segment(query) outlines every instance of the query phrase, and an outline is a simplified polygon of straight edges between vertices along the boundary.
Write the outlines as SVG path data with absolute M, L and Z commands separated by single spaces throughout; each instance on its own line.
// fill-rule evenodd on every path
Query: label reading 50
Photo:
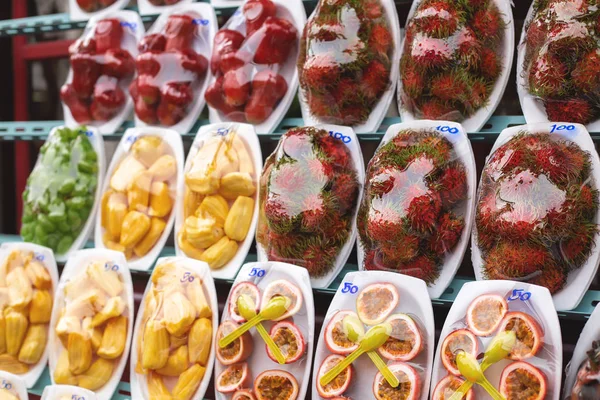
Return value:
M 0 383 L 0 388 L 8 390 L 10 390 L 12 389 L 12 385 L 9 381 L 3 380 L 2 381 L 1 385 Z
M 343 288 L 342 288 L 341 292 L 345 294 L 346 293 L 356 294 L 358 290 L 358 286 L 351 284 L 353 283 L 348 282 L 344 282 Z
M 194 276 L 189 272 L 185 272 L 183 275 L 183 276 L 180 281 L 180 282 L 184 283 L 185 282 L 190 282 L 190 283 L 194 281 Z
M 71 399 L 74 400 L 86 400 L 84 396 L 72 395 Z
M 34 256 L 35 260 L 38 261 L 43 262 L 45 258 L 45 256 L 43 254 L 36 252 L 35 251 Z
M 262 269 L 254 267 L 255 268 L 252 268 L 249 274 L 250 277 L 259 277 L 261 278 L 265 276 L 266 272 L 264 269 Z
M 104 266 L 105 271 L 117 271 L 119 270 L 119 266 L 117 264 L 110 262 L 106 262 Z
M 511 294 L 508 298 L 507 300 L 510 301 L 518 300 L 525 301 L 529 300 L 531 297 L 531 292 L 526 292 L 525 290 L 521 289 L 514 289 Z
M 437 126 L 436 129 L 441 132 L 447 132 L 451 134 L 457 134 L 459 131 L 459 129 L 455 127 L 452 127 L 445 125 L 444 126 L 440 125 L 441 126 Z

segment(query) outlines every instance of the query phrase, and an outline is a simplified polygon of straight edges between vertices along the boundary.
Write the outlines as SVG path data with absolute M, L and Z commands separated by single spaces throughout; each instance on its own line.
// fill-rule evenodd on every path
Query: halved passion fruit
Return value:
M 534 356 L 539 351 L 543 344 L 543 334 L 542 329 L 536 320 L 529 315 L 522 312 L 508 312 L 500 324 L 500 331 L 514 331 L 518 340 L 508 358 L 518 361 Z
M 239 364 L 231 365 L 218 376 L 216 383 L 216 390 L 222 393 L 232 393 L 248 385 L 251 381 L 251 374 L 247 363 L 241 363 Z
M 230 365 L 245 361 L 251 355 L 253 348 L 253 341 L 251 333 L 247 332 L 227 346 L 223 348 L 217 345 L 217 350 L 216 355 L 218 360 L 224 365 Z M 216 334 L 217 342 L 222 338 L 237 328 L 238 324 L 230 320 L 225 320 L 219 327 Z
M 343 319 L 351 314 L 354 318 L 359 318 L 355 312 L 347 310 L 343 310 L 337 312 L 330 320 L 325 330 L 325 344 L 332 353 L 343 355 L 349 354 L 358 348 L 358 343 L 350 341 L 346 335 L 343 328 Z
M 508 365 L 502 372 L 500 382 L 500 393 L 508 400 L 541 400 L 545 399 L 547 390 L 547 380 L 545 375 L 539 369 L 528 363 L 520 361 Z
M 230 316 L 235 322 L 240 323 L 245 321 L 245 319 L 239 315 L 237 304 L 237 300 L 239 296 L 243 294 L 251 297 L 255 305 L 255 309 L 258 314 L 260 307 L 260 292 L 257 286 L 250 282 L 241 282 L 236 285 L 232 290 L 229 298 L 228 309 Z
M 302 334 L 296 325 L 288 321 L 284 321 L 274 324 L 270 332 L 270 336 L 281 351 L 285 358 L 285 363 L 287 364 L 295 362 L 302 357 L 306 350 L 306 343 Z M 268 355 L 273 361 L 278 362 L 268 346 L 265 347 Z
M 462 379 L 453 375 L 448 375 L 440 381 L 439 381 L 435 388 L 432 398 L 432 400 L 448 400 L 455 392 L 455 391 L 466 381 Z M 474 398 L 473 390 L 471 388 L 467 393 L 462 399 L 469 400 L 473 400 Z
M 491 336 L 497 329 L 508 310 L 508 305 L 506 300 L 502 296 L 495 294 L 486 294 L 475 298 L 468 308 L 467 313 L 467 323 L 469 328 L 475 335 L 484 337 Z
M 325 386 L 320 385 L 320 378 L 331 369 L 345 359 L 345 356 L 334 354 L 325 358 L 320 367 L 317 374 L 318 378 L 316 381 L 317 390 L 320 396 L 328 399 L 337 397 L 343 394 L 349 387 L 352 381 L 354 371 L 352 365 L 350 365 L 339 374 L 335 379 Z
M 387 381 L 379 371 L 375 378 L 373 386 L 373 392 L 377 400 L 394 400 L 398 399 L 407 400 L 414 400 L 418 399 L 420 392 L 420 379 L 415 369 L 409 365 L 404 363 L 389 364 L 388 367 L 391 371 L 398 379 L 400 383 L 396 388 L 393 388 Z
M 286 313 L 274 321 L 281 321 L 292 316 L 298 312 L 302 305 L 303 299 L 301 291 L 296 285 L 284 279 L 280 279 L 271 282 L 264 290 L 261 303 L 261 307 L 263 307 L 268 303 L 270 299 L 276 296 L 283 296 L 290 299 L 290 305 Z
M 395 314 L 386 319 L 392 326 L 392 333 L 386 342 L 378 349 L 381 356 L 394 361 L 409 361 L 415 358 L 422 349 L 422 337 L 419 328 L 413 319 L 409 316 L 405 314 Z
M 454 331 L 448 335 L 447 335 L 442 344 L 441 351 L 440 353 L 443 365 L 450 373 L 457 376 L 461 376 L 456 364 L 456 356 L 461 350 L 471 354 L 477 358 L 479 351 L 479 342 L 476 336 L 472 332 L 467 329 L 460 329 Z
M 280 370 L 267 370 L 258 375 L 254 383 L 254 390 L 257 400 L 293 400 L 297 399 L 299 390 L 297 381 L 293 375 L 286 371 Z
M 250 389 L 243 389 L 235 392 L 232 398 L 232 400 L 256 400 L 256 398 Z
M 399 295 L 398 291 L 394 285 L 387 283 L 376 283 L 365 287 L 359 294 L 357 298 L 356 307 L 360 320 L 367 325 L 375 325 L 381 323 L 391 314 L 398 304 L 399 299 Z

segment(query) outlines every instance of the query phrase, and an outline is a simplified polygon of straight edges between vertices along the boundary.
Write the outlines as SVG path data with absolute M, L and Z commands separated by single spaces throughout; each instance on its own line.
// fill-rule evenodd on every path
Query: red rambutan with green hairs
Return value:
M 532 279 L 531 279 L 529 283 L 545 287 L 553 294 L 557 292 L 563 288 L 567 280 L 567 274 L 558 266 L 554 264 L 550 264 L 543 269 L 541 273 Z
M 464 27 L 458 35 L 457 40 L 457 54 L 462 64 L 463 64 L 469 68 L 474 68 L 480 64 L 482 51 L 486 49 L 482 47 L 481 43 L 470 28 Z
M 407 234 L 400 237 L 402 238 L 396 239 L 392 242 L 382 242 L 380 247 L 383 258 L 387 264 L 393 263 L 395 264 L 407 262 L 416 257 L 419 252 L 420 238 L 413 235 Z
M 340 145 L 340 141 L 327 134 L 328 135 L 320 135 L 317 140 L 318 140 L 319 144 L 326 156 L 328 161 L 335 167 L 347 168 L 351 162 L 351 155 L 349 150 L 347 146 Z
M 566 52 L 571 56 L 575 55 L 578 57 L 586 53 L 597 46 L 596 42 L 592 35 L 592 33 L 584 23 L 572 19 L 568 22 L 564 22 L 556 23 L 549 31 L 546 44 L 548 53 L 553 56 L 558 57 L 563 57 Z
M 442 67 L 449 63 L 453 55 L 453 50 L 447 40 L 427 37 L 422 34 L 416 34 L 411 47 L 411 56 L 414 63 L 418 68 L 435 68 Z
M 366 225 L 366 232 L 369 238 L 374 241 L 383 242 L 391 240 L 393 236 L 402 234 L 403 226 L 402 216 L 398 211 L 391 208 L 383 208 L 379 210 L 372 209 L 367 218 Z
M 560 100 L 550 99 L 544 102 L 545 107 L 548 118 L 551 121 L 571 121 L 576 123 L 587 124 L 595 117 L 595 112 L 588 100 L 582 99 L 575 98 L 571 99 Z
M 380 25 L 378 24 L 373 26 L 369 40 L 369 46 L 373 48 L 378 54 L 385 56 L 389 52 L 391 47 L 393 44 L 393 39 L 389 30 L 386 26 Z
M 331 269 L 331 265 L 333 265 L 337 256 L 338 251 L 335 246 L 322 246 L 321 243 L 317 243 L 308 245 L 299 261 L 308 271 L 310 276 L 315 277 L 322 277 Z
M 467 178 L 465 169 L 463 165 L 455 162 L 454 164 L 447 167 L 441 174 L 437 183 L 439 185 L 439 189 L 443 204 L 447 206 L 453 205 L 457 202 L 465 199 L 467 194 Z
M 367 98 L 379 98 L 389 85 L 389 71 L 381 61 L 372 61 L 367 67 L 364 72 L 361 84 L 362 92 Z
M 565 89 L 564 83 L 567 77 L 568 70 L 566 65 L 559 60 L 547 54 L 534 60 L 529 71 L 528 78 L 529 91 L 532 95 L 537 96 L 542 98 L 560 96 L 564 93 Z
M 431 192 L 430 194 L 417 197 L 411 200 L 407 210 L 407 218 L 412 228 L 413 229 L 419 232 L 431 232 L 435 228 L 437 220 L 441 210 L 441 200 L 437 192 Z
M 572 231 L 570 235 L 560 242 L 558 248 L 568 270 L 572 270 L 581 266 L 588 258 L 594 244 L 594 238 L 598 231 L 598 226 L 593 223 L 577 225 Z
M 430 247 L 431 251 L 440 256 L 441 256 L 452 251 L 460 239 L 463 230 L 465 225 L 464 219 L 456 216 L 452 212 L 443 214 L 440 218 L 435 232 L 431 238 Z
M 443 1 L 428 1 L 416 11 L 412 22 L 415 26 L 417 30 L 434 38 L 444 38 L 449 36 L 455 32 L 461 20 L 461 15 L 451 3 Z
M 339 82 L 337 88 L 331 92 L 337 104 L 341 104 L 349 99 L 353 98 L 356 93 L 360 90 L 359 85 L 355 80 L 348 78 L 342 78 Z
M 431 80 L 431 93 L 442 101 L 457 101 L 465 97 L 468 89 L 463 76 L 459 72 L 453 71 L 447 72 L 449 73 L 439 75 Z
M 491 92 L 491 89 L 486 83 L 483 79 L 476 79 L 471 82 L 470 86 L 470 90 L 467 95 L 463 99 L 463 103 L 465 106 L 465 108 L 469 114 L 473 113 L 478 109 L 486 105 Z
M 571 73 L 572 80 L 575 86 L 584 93 L 600 93 L 600 49 L 595 49 L 583 56 L 583 57 L 576 65 Z
M 501 64 L 497 54 L 491 49 L 486 47 L 481 49 L 481 62 L 480 66 L 481 72 L 485 78 L 493 80 L 497 78 L 500 74 L 501 70 Z
M 505 25 L 500 12 L 496 6 L 490 7 L 477 11 L 473 16 L 471 24 L 475 33 L 481 40 L 488 41 L 495 41 L 499 39 L 501 35 Z
M 401 68 L 401 78 L 404 91 L 411 97 L 416 97 L 420 96 L 423 91 L 425 84 L 423 76 L 421 71 L 412 63 L 407 58 L 402 61 L 407 65 Z
M 343 213 L 347 210 L 354 209 L 357 201 L 358 189 L 358 183 L 355 176 L 348 173 L 338 174 L 336 178 L 333 182 L 332 189 L 331 189 L 337 200 L 340 209 Z
M 412 276 L 423 280 L 426 282 L 434 282 L 439 276 L 440 272 L 437 264 L 435 260 L 425 255 L 421 255 L 412 260 L 397 267 L 396 271 L 402 274 Z
M 459 112 L 457 112 L 455 107 L 436 99 L 432 99 L 426 101 L 421 104 L 419 109 L 417 109 L 417 116 L 424 119 L 443 120 L 449 120 L 454 121 L 458 119 Z
M 336 120 L 334 119 L 339 118 L 339 110 L 333 98 L 328 99 L 327 96 L 317 93 L 312 93 L 307 99 L 308 105 L 311 111 L 314 115 L 323 118 Z
M 492 248 L 484 258 L 484 274 L 487 279 L 506 279 L 525 280 L 533 278 L 541 273 L 542 269 L 549 265 L 556 263 L 552 256 L 545 247 L 531 244 L 527 244 L 507 242 L 501 242 Z
M 531 22 L 527 27 L 526 36 L 525 40 L 526 40 L 528 58 L 542 46 L 546 40 L 548 32 L 548 26 L 545 20 L 537 19 Z
M 304 64 L 300 78 L 305 85 L 313 87 L 325 87 L 336 84 L 340 77 L 341 69 L 335 58 L 335 55 L 331 53 L 323 53 L 325 54 L 316 55 L 308 59 L 306 63 Z

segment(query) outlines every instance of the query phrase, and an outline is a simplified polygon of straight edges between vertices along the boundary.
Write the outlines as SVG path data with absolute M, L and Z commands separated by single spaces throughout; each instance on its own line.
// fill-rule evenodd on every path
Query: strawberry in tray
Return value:
M 238 16 L 234 16 L 228 26 L 245 26 L 246 37 L 241 31 L 225 28 L 220 30 L 214 38 L 213 51 L 211 58 L 211 72 L 217 77 L 205 94 L 205 99 L 210 106 L 220 112 L 229 120 L 259 124 L 268 119 L 287 92 L 288 86 L 286 79 L 278 72 L 293 54 L 298 38 L 298 32 L 292 22 L 284 18 L 276 16 L 278 6 L 270 0 L 247 0 L 242 8 L 242 13 Z
M 85 12 L 92 12 L 101 10 L 115 3 L 117 0 L 75 0 L 80 9 Z

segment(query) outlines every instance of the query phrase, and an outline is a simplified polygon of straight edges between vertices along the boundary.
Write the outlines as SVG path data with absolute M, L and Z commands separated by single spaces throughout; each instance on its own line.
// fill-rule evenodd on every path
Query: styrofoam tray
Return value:
M 503 46 L 501 54 L 499 58 L 503 61 L 502 70 L 495 83 L 494 88 L 489 98 L 487 105 L 478 109 L 476 113 L 465 119 L 461 122 L 466 132 L 478 132 L 492 115 L 502 99 L 509 77 L 512 64 L 514 49 L 514 21 L 510 0 L 493 0 L 496 5 L 505 18 L 506 26 L 504 30 Z M 406 108 L 402 105 L 402 80 L 399 78 L 397 99 L 400 113 L 402 121 L 410 122 L 416 119 L 414 115 Z M 412 5 L 407 19 L 406 26 L 409 23 L 422 0 L 415 0 Z M 402 48 L 404 48 L 404 42 Z
M 29 399 L 26 384 L 22 377 L 4 371 L 0 371 L 0 389 L 4 389 L 8 391 L 14 395 L 18 396 L 19 400 L 25 400 Z M 44 364 L 45 367 L 45 361 Z
M 451 142 L 458 157 L 465 167 L 468 185 L 468 197 L 460 208 L 453 211 L 464 217 L 465 224 L 460 239 L 452 253 L 446 255 L 439 276 L 433 284 L 427 287 L 431 299 L 439 298 L 451 282 L 462 262 L 471 232 L 476 202 L 476 176 L 477 172 L 472 147 L 466 133 L 461 124 L 448 121 L 416 120 L 415 121 L 391 125 L 388 129 L 381 142 L 378 149 L 392 139 L 401 131 L 409 129 L 418 130 L 425 130 L 434 129 Z M 357 237 L 357 252 L 359 269 L 364 271 L 364 248 L 359 237 Z M 452 128 L 457 128 L 458 133 L 449 133 Z M 451 129 L 441 130 L 447 126 Z
M 357 173 L 358 188 L 357 203 L 352 219 L 352 224 L 350 233 L 344 245 L 339 252 L 336 258 L 335 266 L 326 274 L 319 278 L 310 278 L 311 284 L 313 288 L 327 288 L 333 281 L 345 264 L 349 257 L 357 237 L 356 218 L 358 211 L 360 200 L 363 194 L 363 184 L 365 180 L 365 170 L 361 147 L 357 137 L 353 129 L 345 126 L 323 124 L 315 126 L 318 129 L 323 129 L 331 133 L 339 133 L 346 138 L 351 138 L 348 142 L 343 142 L 349 147 L 354 167 Z M 263 262 L 268 260 L 267 253 L 261 244 L 257 242 L 257 260 Z
M 214 281 L 210 273 L 210 269 L 205 262 L 199 261 L 184 257 L 163 257 L 157 260 L 157 265 L 169 262 L 175 262 L 192 273 L 192 277 L 199 277 L 202 282 L 202 286 L 206 293 L 212 312 L 212 343 L 209 357 L 206 366 L 206 372 L 196 392 L 191 399 L 194 400 L 202 400 L 210 382 L 216 355 L 214 345 L 216 334 L 218 327 L 218 304 L 216 290 L 214 285 Z M 135 324 L 135 334 L 130 356 L 130 382 L 132 398 L 138 400 L 142 399 L 146 400 L 150 400 L 147 391 L 147 382 L 146 375 L 141 375 L 136 373 L 136 366 L 138 362 L 138 342 L 137 338 L 143 334 L 142 318 L 145 310 L 145 299 L 148 292 L 152 287 L 152 279 L 149 279 L 138 312 L 138 317 Z
M 373 133 L 377 131 L 390 107 L 399 79 L 399 69 L 401 53 L 401 33 L 397 10 L 393 0 L 380 0 L 384 9 L 389 28 L 394 42 L 391 59 L 390 81 L 390 85 L 382 95 L 371 112 L 367 121 L 359 125 L 353 126 L 355 133 Z M 301 108 L 302 116 L 306 125 L 316 125 L 322 122 L 310 112 L 306 99 L 306 95 L 300 86 L 298 96 Z M 316 10 L 309 18 L 309 23 L 315 16 Z
M 170 129 L 154 127 L 130 128 L 126 130 L 112 158 L 101 193 L 105 193 L 110 185 L 110 180 L 115 170 L 123 159 L 127 156 L 132 145 L 138 138 L 146 136 L 153 136 L 160 137 L 170 148 L 177 163 L 177 177 L 175 187 L 169 188 L 173 195 L 174 203 L 164 230 L 161 235 L 152 248 L 145 256 L 129 261 L 129 267 L 133 270 L 146 270 L 150 269 L 162 250 L 169 236 L 173 226 L 175 218 L 175 213 L 178 208 L 181 201 L 184 181 L 183 174 L 183 164 L 184 157 L 182 140 L 180 135 L 176 132 Z M 102 239 L 103 229 L 101 225 L 101 219 L 102 209 L 98 213 L 95 224 L 95 247 L 101 249 L 106 248 Z
M 306 340 L 306 352 L 303 357 L 294 363 L 281 365 L 269 358 L 266 351 L 266 346 L 254 327 L 249 331 L 252 336 L 254 345 L 252 354 L 247 361 L 253 382 L 262 371 L 274 369 L 287 371 L 295 377 L 298 383 L 298 400 L 306 398 L 313 357 L 315 316 L 313 299 L 313 295 L 307 270 L 301 267 L 279 262 L 256 262 L 243 265 L 232 286 L 234 287 L 241 282 L 251 282 L 258 286 L 262 293 L 269 283 L 275 280 L 284 279 L 298 286 L 303 296 L 302 308 L 292 318 Z M 215 365 L 214 376 L 215 388 L 219 375 L 227 368 L 218 362 Z M 221 322 L 229 320 L 228 306 L 230 299 L 230 292 L 223 311 Z M 215 399 L 220 400 L 229 399 L 232 397 L 219 392 L 215 389 Z M 264 320 L 263 325 L 269 333 L 273 322 Z M 219 346 L 215 341 L 214 346 Z
M 290 53 L 287 60 L 283 65 L 279 65 L 275 71 L 284 77 L 288 85 L 288 89 L 285 95 L 274 109 L 269 117 L 261 123 L 255 125 L 255 129 L 258 134 L 269 134 L 273 132 L 284 117 L 292 103 L 296 94 L 298 87 L 298 74 L 296 66 L 296 62 L 299 50 L 299 40 Z M 277 7 L 277 17 L 284 18 L 291 22 L 297 30 L 299 39 L 302 34 L 306 20 L 306 12 L 302 0 L 273 0 Z M 240 17 L 243 23 L 242 7 L 241 6 L 221 29 L 233 29 L 245 34 L 245 25 L 238 26 Z M 227 122 L 228 120 L 221 112 L 210 107 L 209 112 L 210 123 L 216 123 Z M 251 75 L 253 76 L 258 70 L 255 65 Z M 211 85 L 216 79 L 213 75 L 211 78 Z M 244 49 L 245 42 L 240 49 Z
M 457 295 L 445 321 L 435 355 L 431 387 L 431 395 L 433 396 L 436 384 L 448 374 L 441 361 L 440 354 L 442 342 L 452 331 L 464 327 L 460 322 L 464 320 L 469 306 L 474 299 L 483 294 L 496 293 L 508 299 L 509 311 L 531 309 L 537 314 L 537 321 L 542 328 L 544 343 L 537 355 L 524 361 L 542 370 L 547 378 L 547 391 L 546 400 L 559 400 L 562 369 L 562 339 L 560 325 L 556 311 L 551 305 L 551 296 L 548 290 L 540 286 L 511 281 L 492 281 L 467 282 Z M 498 388 L 502 371 L 512 360 L 506 359 L 492 365 L 486 370 L 485 375 L 491 384 Z M 483 353 L 494 336 L 480 338 L 480 353 Z M 482 389 L 476 385 L 472 388 L 478 391 L 476 398 L 489 398 Z M 529 300 L 521 300 L 521 294 L 530 293 Z
M 69 10 L 69 16 L 72 21 L 77 21 L 88 20 L 95 17 L 103 17 L 110 13 L 117 11 L 124 8 L 129 4 L 129 0 L 118 0 L 111 5 L 101 10 L 93 12 L 87 12 L 81 9 L 78 5 L 76 0 L 68 0 Z
M 60 317 L 60 313 L 64 306 L 65 300 L 65 285 L 73 278 L 86 273 L 87 267 L 91 262 L 98 261 L 112 264 L 112 270 L 117 272 L 121 276 L 124 289 L 123 294 L 126 300 L 126 308 L 122 315 L 128 319 L 126 346 L 118 361 L 108 382 L 94 393 L 101 399 L 110 399 L 116 390 L 126 365 L 130 349 L 135 313 L 133 297 L 133 286 L 129 268 L 123 254 L 115 251 L 103 249 L 86 249 L 78 252 L 71 256 L 64 268 L 56 291 L 50 325 L 49 344 L 51 350 L 49 355 L 50 377 L 54 385 L 54 373 L 58 359 L 64 347 L 57 335 L 55 329 Z
M 42 395 L 41 400 L 62 400 L 62 396 L 66 396 L 73 400 L 97 400 L 97 395 L 93 392 L 79 387 L 66 385 L 51 385 L 45 387 Z
M 230 132 L 235 132 L 242 140 L 246 144 L 253 161 L 255 173 L 254 180 L 256 187 L 256 191 L 253 197 L 255 202 L 253 218 L 245 240 L 239 246 L 236 255 L 225 265 L 221 268 L 217 269 L 211 269 L 211 274 L 213 278 L 222 279 L 233 279 L 244 262 L 254 238 L 258 219 L 259 202 L 258 200 L 259 180 L 263 165 L 261 147 L 257 136 L 252 125 L 239 123 L 221 123 L 202 126 L 199 130 L 189 151 L 185 165 L 184 172 L 184 176 L 190 169 L 193 161 L 196 155 L 206 140 L 212 137 L 226 135 Z M 175 229 L 176 237 L 185 221 L 184 214 L 184 202 L 182 199 L 176 211 Z M 178 240 L 175 240 L 175 247 L 177 256 L 185 256 L 185 253 L 180 249 Z
M 332 300 L 322 325 L 318 340 L 312 377 L 312 399 L 321 399 L 316 388 L 319 368 L 327 356 L 332 354 L 327 348 L 324 337 L 325 330 L 330 320 L 338 311 L 345 310 L 356 311 L 356 303 L 359 293 L 370 284 L 379 283 L 390 283 L 396 287 L 399 293 L 399 300 L 398 304 L 391 314 L 403 313 L 412 316 L 422 332 L 423 349 L 416 358 L 406 363 L 412 366 L 418 373 L 421 379 L 421 391 L 418 399 L 427 400 L 433 363 L 433 354 L 435 343 L 435 323 L 433 315 L 433 309 L 425 283 L 419 279 L 390 272 L 380 271 L 349 272 L 344 278 Z M 373 382 L 378 370 L 368 356 L 364 355 L 353 363 L 355 371 L 353 382 L 344 395 L 355 399 L 367 399 L 373 397 Z M 387 364 L 394 363 L 388 360 Z
M 51 293 L 53 300 L 56 296 L 56 291 L 59 281 L 59 277 L 56 263 L 52 249 L 35 244 L 19 242 L 13 243 L 3 243 L 0 247 L 0 265 L 2 265 L 9 254 L 14 250 L 25 251 L 32 251 L 36 260 L 42 263 L 49 273 L 52 280 L 52 289 Z M 29 367 L 29 371 L 23 374 L 17 376 L 24 382 L 27 388 L 33 387 L 43 372 L 48 362 L 49 348 L 49 341 L 47 341 L 45 349 L 38 363 Z M 47 330 L 52 330 L 50 323 Z
M 551 134 L 559 136 L 576 144 L 582 149 L 590 154 L 591 164 L 591 171 L 590 176 L 596 189 L 600 188 L 600 159 L 590 136 L 585 127 L 580 124 L 563 123 L 559 122 L 553 123 L 548 122 L 517 126 L 505 129 L 501 132 L 486 160 L 501 146 L 506 143 L 518 133 L 523 132 L 528 134 L 537 133 L 548 133 L 556 127 L 565 126 L 574 126 L 572 130 L 563 129 L 559 130 L 555 129 Z M 596 273 L 600 260 L 600 232 L 597 232 L 594 238 L 595 243 L 587 260 L 581 267 L 569 273 L 565 286 L 552 296 L 555 308 L 559 311 L 571 310 L 578 306 L 590 285 Z M 471 241 L 472 263 L 477 281 L 484 279 L 481 271 L 483 264 L 481 253 L 477 244 L 476 224 L 473 224 L 473 233 Z M 600 223 L 600 209 L 598 209 L 594 220 L 596 224 Z
M 173 5 L 168 5 L 158 6 L 154 5 L 148 0 L 137 0 L 138 10 L 141 15 L 151 15 L 160 14 L 181 5 L 186 5 L 191 3 L 195 0 L 181 0 L 177 3 Z

